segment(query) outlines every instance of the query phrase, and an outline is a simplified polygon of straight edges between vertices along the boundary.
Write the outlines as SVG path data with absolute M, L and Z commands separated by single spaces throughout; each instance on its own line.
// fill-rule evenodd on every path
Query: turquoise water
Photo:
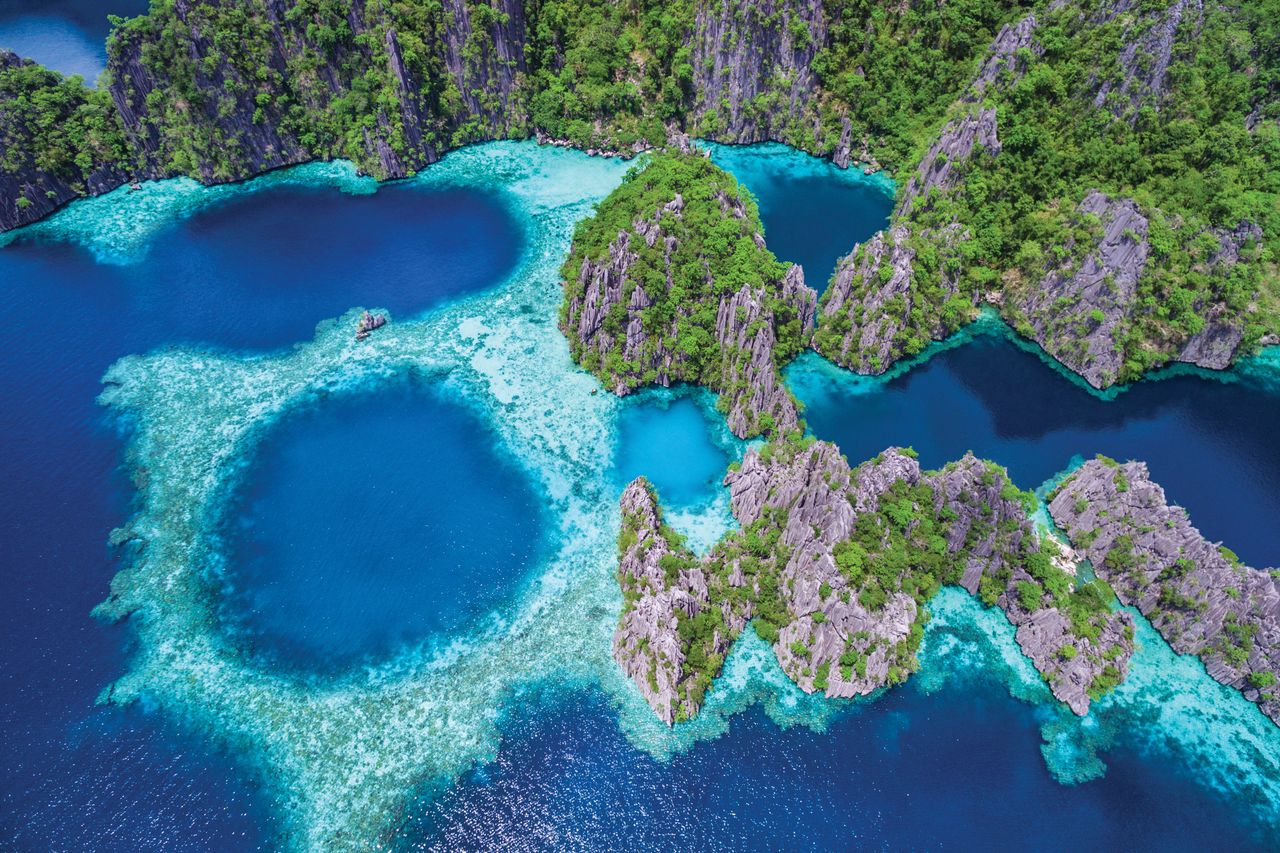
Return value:
M 894 200 L 895 185 L 884 173 L 866 177 L 858 168 L 843 170 L 824 159 L 807 156 L 785 146 L 773 143 L 747 146 L 708 145 L 715 163 L 732 172 L 757 198 L 770 249 L 781 259 L 803 265 L 807 284 L 822 294 L 834 270 L 837 260 L 887 224 Z
M 770 649 L 748 632 L 735 647 L 702 715 L 672 730 L 659 723 L 609 656 L 620 600 L 616 579 L 617 493 L 632 472 L 649 472 L 672 502 L 672 523 L 705 546 L 729 524 L 717 468 L 740 453 L 702 393 L 653 392 L 618 401 L 574 365 L 555 323 L 559 268 L 573 224 L 623 178 L 627 164 L 526 144 L 500 143 L 457 151 L 413 181 L 373 190 L 344 166 L 304 167 L 243 187 L 204 191 L 177 181 L 76 205 L 0 250 L 0 278 L 16 314 L 45 320 L 14 325 L 0 376 L 0 425 L 16 451 L 4 454 L 4 528 L 18 572 L 5 573 L 3 628 L 6 749 L 3 830 L 22 849 L 345 849 L 377 844 L 414 848 L 682 847 L 825 847 L 1264 848 L 1280 822 L 1280 730 L 1140 623 L 1131 680 L 1081 721 L 1052 701 L 1000 615 L 951 590 L 934 600 L 921 671 L 904 687 L 852 704 L 803 695 L 781 675 Z M 1173 493 L 1215 526 L 1211 502 L 1250 518 L 1248 462 L 1272 478 L 1280 463 L 1257 442 L 1278 424 L 1274 389 L 1240 371 L 1229 385 L 1190 375 L 1099 401 L 1026 352 L 983 336 L 892 379 L 855 379 L 807 358 L 787 372 L 818 435 L 837 436 L 854 463 L 891 443 L 914 443 L 931 465 L 969 445 L 1010 465 L 1020 485 L 1034 485 L 1101 441 L 1190 441 L 1219 479 L 1200 476 Z M 389 309 L 393 321 L 362 344 L 352 339 L 358 304 Z M 1243 522 L 1231 530 L 1261 562 L 1275 551 Z M 350 664 L 322 680 L 308 676 L 332 655 Z M 1194 415 L 1205 406 L 1240 417 Z M 116 524 L 114 553 L 101 545 Z
M 723 419 L 715 412 L 713 399 L 707 394 L 674 397 L 670 392 L 645 392 L 631 399 L 619 419 L 616 467 L 617 484 L 624 486 L 638 476 L 646 476 L 656 489 L 665 506 L 688 507 L 706 499 L 716 491 L 730 461 L 729 448 L 735 442 L 723 427 Z

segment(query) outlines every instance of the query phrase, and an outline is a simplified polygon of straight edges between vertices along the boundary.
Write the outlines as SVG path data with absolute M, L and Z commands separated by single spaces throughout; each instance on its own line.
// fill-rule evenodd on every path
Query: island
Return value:
M 0 231 L 34 221 L 75 198 L 147 179 L 187 174 L 207 183 L 233 181 L 309 159 L 347 158 L 378 179 L 408 176 L 457 147 L 483 140 L 532 137 L 597 153 L 629 155 L 699 137 L 737 144 L 775 139 L 853 167 L 899 174 L 899 197 L 888 228 L 852 250 L 838 267 L 816 313 L 813 345 L 828 358 L 860 372 L 880 373 L 972 320 L 979 305 L 994 305 L 1014 329 L 1097 389 L 1129 381 L 1173 360 L 1219 369 L 1261 345 L 1280 341 L 1280 279 L 1277 275 L 1280 120 L 1280 40 L 1263 5 L 1209 6 L 1178 0 L 1021 4 L 971 1 L 882 7 L 848 0 L 692 0 L 636 3 L 494 0 L 341 5 L 311 0 L 283 4 L 155 0 L 146 16 L 116 21 L 98 89 L 0 51 Z M 760 415 L 788 417 L 774 399 L 738 416 L 740 431 L 758 428 Z
M 1260 570 L 1244 565 L 1228 547 L 1207 541 L 1191 523 L 1184 509 L 1168 504 L 1163 489 L 1149 479 L 1147 467 L 1139 462 L 1120 463 L 1100 456 L 1075 471 L 1052 493 L 1049 508 L 1053 517 L 1102 578 L 1108 581 L 1124 603 L 1139 608 L 1177 652 L 1201 656 L 1211 678 L 1239 689 L 1275 722 L 1280 725 L 1280 584 L 1280 569 Z
M 944 585 L 959 585 L 1002 612 L 1017 627 L 1016 640 L 1056 696 L 1079 715 L 1123 680 L 1134 648 L 1132 618 L 1111 606 L 1115 596 L 1103 581 L 1078 578 L 1071 553 L 1032 521 L 1036 495 L 1016 488 L 1001 467 L 969 455 L 936 471 L 923 471 L 911 450 L 892 448 L 853 469 L 833 444 L 799 436 L 798 432 L 753 451 L 724 477 L 741 530 L 729 534 L 699 559 L 664 521 L 656 492 L 640 477 L 623 492 L 618 575 L 624 602 L 613 644 L 614 656 L 659 717 L 670 725 L 695 716 L 733 644 L 748 623 L 772 647 L 784 671 L 803 691 L 835 697 L 861 696 L 903 681 L 919 667 L 916 655 L 924 634 L 928 601 Z

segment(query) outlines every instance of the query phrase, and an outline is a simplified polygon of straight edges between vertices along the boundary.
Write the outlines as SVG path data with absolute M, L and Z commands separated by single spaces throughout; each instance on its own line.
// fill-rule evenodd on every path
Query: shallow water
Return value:
M 48 849 L 62 839 L 103 837 L 105 849 L 234 849 L 244 833 L 244 793 L 227 794 L 228 762 L 173 761 L 169 736 L 155 730 L 155 719 L 139 716 L 126 737 L 110 712 L 92 713 L 94 698 L 122 669 L 127 629 L 103 626 L 88 617 L 118 566 L 106 538 L 129 514 L 133 488 L 119 467 L 121 443 L 95 402 L 105 370 L 121 356 L 184 340 L 233 348 L 282 347 L 311 335 L 316 323 L 357 303 L 379 304 L 409 315 L 457 294 L 493 285 L 509 272 L 523 241 L 516 223 L 492 195 L 446 188 L 385 187 L 375 200 L 317 186 L 304 190 L 270 189 L 167 224 L 134 264 L 102 263 L 84 248 L 29 235 L 0 250 L 0 292 L 8 309 L 5 343 L 0 352 L 0 529 L 6 543 L 0 634 L 4 650 L 0 676 L 0 720 L 7 732 L 0 781 L 8 821 L 21 814 L 21 848 Z M 133 766 L 138 809 L 97 809 L 92 804 L 120 787 Z M 172 818 L 146 822 L 152 811 Z
M 714 492 L 723 478 L 730 458 L 725 445 L 732 441 L 722 426 L 723 420 L 714 410 L 710 395 L 674 396 L 668 392 L 647 392 L 632 398 L 619 419 L 615 479 L 620 489 L 639 476 L 645 476 L 657 491 L 663 506 L 681 508 L 703 501 Z M 720 418 L 719 425 L 712 418 Z
M 657 722 L 608 657 L 619 597 L 613 574 L 617 492 L 633 472 L 649 472 L 705 543 L 726 523 L 717 467 L 741 451 L 709 414 L 709 396 L 659 391 L 618 402 L 571 365 L 554 320 L 557 270 L 572 222 L 621 179 L 627 166 L 531 145 L 496 144 L 458 152 L 414 181 L 361 197 L 281 185 L 290 172 L 253 187 L 199 191 L 177 182 L 74 207 L 0 252 L 0 283 L 18 321 L 0 363 L 0 429 L 13 443 L 3 458 L 3 528 L 11 548 L 0 620 L 4 652 L 4 813 L 23 849 L 56 848 L 64 837 L 108 849 L 238 849 L 262 842 L 318 846 L 337 832 L 381 833 L 415 791 L 405 845 L 676 847 L 697 836 L 721 846 L 918 846 L 1037 843 L 1047 847 L 1260 847 L 1256 831 L 1280 821 L 1280 731 L 1145 629 L 1131 682 L 1083 722 L 1063 715 L 1015 647 L 1007 621 L 958 594 L 939 597 L 924 668 L 907 687 L 852 707 L 798 694 L 760 642 L 741 641 L 699 720 L 671 731 Z M 1099 441 L 1145 449 L 1161 429 L 1194 445 L 1218 480 L 1200 474 L 1184 487 L 1153 459 L 1153 473 L 1205 528 L 1251 559 L 1274 562 L 1273 547 L 1244 523 L 1219 533 L 1209 503 L 1248 513 L 1250 459 L 1272 474 L 1276 457 L 1256 438 L 1279 423 L 1272 389 L 1187 376 L 1099 401 L 1023 350 L 982 337 L 889 381 L 852 378 L 810 358 L 788 371 L 817 434 L 837 438 L 854 463 L 892 443 L 914 444 L 928 465 L 974 450 L 1008 464 L 1019 483 L 1032 486 Z M 403 651 L 322 691 L 258 660 L 243 661 L 200 633 L 205 608 L 251 606 L 259 638 L 283 638 L 291 670 L 309 654 Z M 115 365 L 104 400 L 126 431 L 146 550 L 119 579 L 106 611 L 140 606 L 146 617 L 107 629 L 86 617 L 118 566 L 102 543 L 125 518 L 133 491 L 116 469 L 121 443 L 92 403 L 107 364 L 130 351 L 151 353 Z M 443 589 L 404 565 L 435 546 L 414 521 L 442 490 L 492 474 L 498 485 L 463 490 L 468 504 L 435 507 L 456 523 L 465 571 Z M 470 558 L 528 520 L 519 494 L 528 487 L 546 507 L 547 552 L 514 559 L 470 607 L 483 567 Z M 217 563 L 186 516 L 214 515 L 233 536 L 222 597 L 186 593 L 185 579 Z M 317 321 L 355 304 L 390 306 L 393 324 L 357 348 L 345 324 L 310 335 Z M 402 392 L 404 373 L 427 375 L 468 409 Z M 362 529 L 372 529 L 386 582 L 364 591 Z M 139 699 L 123 727 L 118 709 L 91 710 L 95 693 L 119 676 L 108 699 Z M 296 170 L 297 182 L 353 188 L 337 169 Z M 518 454 L 521 472 L 466 468 L 495 454 Z M 1168 416 L 1185 400 L 1242 418 Z M 513 498 L 488 528 L 482 504 L 496 492 Z M 159 724 L 155 707 L 187 723 L 185 736 Z M 467 620 L 492 606 L 498 614 L 481 629 Z M 218 496 L 242 479 L 241 503 Z M 218 345 L 156 349 L 172 341 Z M 274 355 L 226 353 L 261 346 Z

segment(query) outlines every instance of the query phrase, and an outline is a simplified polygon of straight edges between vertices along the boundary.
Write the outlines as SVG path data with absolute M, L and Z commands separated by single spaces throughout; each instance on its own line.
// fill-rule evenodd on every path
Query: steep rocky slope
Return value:
M 782 384 L 778 369 L 802 348 L 812 327 L 816 294 L 805 285 L 800 267 L 782 265 L 766 250 L 756 207 L 732 177 L 696 154 L 659 156 L 606 199 L 593 219 L 581 224 L 564 270 L 565 300 L 560 321 L 575 359 L 602 379 L 610 390 L 622 396 L 641 385 L 687 382 L 705 385 L 721 394 L 720 404 L 734 433 L 744 437 L 780 429 L 784 434 L 799 426 L 797 402 Z
M 1132 648 L 1132 627 L 1126 615 L 1108 608 L 1108 592 L 1094 584 L 1076 584 L 1055 542 L 1039 533 L 1028 516 L 1031 497 L 1012 486 L 1001 468 L 969 456 L 935 472 L 923 472 L 912 454 L 894 449 L 852 470 L 831 443 L 795 441 L 772 442 L 725 477 L 742 531 L 726 537 L 701 561 L 663 523 L 655 494 L 642 478 L 624 492 L 619 574 L 625 602 L 614 642 L 615 656 L 663 721 L 672 723 L 695 715 L 729 648 L 749 620 L 774 649 L 785 672 L 805 691 L 845 697 L 865 694 L 905 679 L 916 667 L 928 599 L 944 584 L 959 584 L 1001 610 L 1017 628 L 1017 642 L 1045 677 L 1054 694 L 1078 713 L 1124 678 Z
M 981 302 L 996 304 L 1015 327 L 1097 387 L 1128 381 L 1172 359 L 1218 368 L 1280 335 L 1280 282 L 1271 259 L 1280 254 L 1280 77 L 1280 30 L 1263 0 L 1230 6 L 1191 0 L 1093 0 L 1026 7 L 1015 0 L 875 4 L 860 0 L 471 0 L 335 3 L 330 0 L 156 0 L 149 14 L 118 25 L 109 42 L 109 73 L 99 93 L 0 59 L 0 229 L 31 222 L 72 198 L 103 191 L 130 179 L 188 174 L 207 182 L 227 181 L 308 159 L 345 157 L 379 178 L 406 176 L 463 143 L 529 135 L 591 150 L 632 154 L 689 131 L 725 141 L 780 140 L 845 163 L 887 164 L 905 178 L 890 227 L 842 260 L 818 314 L 817 349 L 851 369 L 876 373 L 963 325 Z
M 1050 509 L 1056 523 L 1089 558 L 1099 576 L 1106 578 L 1124 603 L 1137 606 L 1178 652 L 1200 655 L 1213 679 L 1239 689 L 1280 725 L 1280 579 L 1280 570 L 1258 570 L 1241 564 L 1228 549 L 1205 540 L 1181 507 L 1170 505 L 1161 487 L 1150 481 L 1147 467 L 1141 462 L 1118 463 L 1101 457 L 1086 463 L 1063 483 L 1051 500 Z

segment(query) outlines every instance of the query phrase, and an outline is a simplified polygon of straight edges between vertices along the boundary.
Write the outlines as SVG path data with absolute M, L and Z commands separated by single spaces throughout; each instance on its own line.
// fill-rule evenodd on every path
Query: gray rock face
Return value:
M 1034 36 L 1038 23 L 1034 14 L 1030 14 L 1016 23 L 1004 25 L 989 48 L 987 55 L 970 85 L 969 100 L 980 100 L 990 86 L 1004 80 L 1013 81 L 1025 74 L 1026 62 L 1019 54 L 1024 49 L 1039 57 L 1044 51 Z
M 1005 313 L 1017 328 L 1039 343 L 1049 354 L 1097 388 L 1105 388 L 1119 380 L 1124 357 L 1122 343 L 1141 309 L 1137 295 L 1150 253 L 1148 220 L 1133 200 L 1113 198 L 1095 189 L 1078 205 L 1079 223 L 1093 230 L 1091 240 L 1067 241 L 1068 260 L 1046 274 L 1037 286 L 1016 288 L 1004 298 Z M 1200 331 L 1185 340 L 1172 342 L 1171 358 L 1215 370 L 1229 367 L 1244 338 L 1244 319 L 1222 303 L 1194 306 L 1205 322 Z M 1254 223 L 1243 222 L 1233 229 L 1214 229 L 1221 248 L 1208 260 L 1208 272 L 1222 277 L 1260 237 L 1261 231 Z
M 1031 337 L 1050 354 L 1098 389 L 1114 384 L 1120 373 L 1123 357 L 1120 343 L 1129 326 L 1139 280 L 1149 255 L 1148 222 L 1132 200 L 1114 199 L 1096 190 L 1089 193 L 1079 206 L 1079 215 L 1097 220 L 1097 237 L 1091 245 L 1067 244 L 1072 260 L 1047 274 L 1038 286 L 1029 289 L 1014 302 L 1005 302 L 1016 318 L 1024 320 L 1032 331 Z
M 678 194 L 649 217 L 640 217 L 611 244 L 608 256 L 595 262 L 586 257 L 578 274 L 583 296 L 569 300 L 564 329 L 576 346 L 604 361 L 622 336 L 622 357 L 630 367 L 616 368 L 606 382 L 612 392 L 622 396 L 647 383 L 668 387 L 682 381 L 699 382 L 727 395 L 727 417 L 730 428 L 739 436 L 753 435 L 770 422 L 785 433 L 795 428 L 800 420 L 796 401 L 780 380 L 777 361 L 777 324 L 793 317 L 806 337 L 813 327 L 817 294 L 805 284 L 801 267 L 791 266 L 780 281 L 746 286 L 715 301 L 715 335 L 720 361 L 714 365 L 695 364 L 688 353 L 677 347 L 677 328 L 704 306 L 688 303 L 676 307 L 678 315 L 662 335 L 652 336 L 646 332 L 643 316 L 658 294 L 648 294 L 631 273 L 639 258 L 632 241 L 643 240 L 647 247 L 665 246 L 665 289 L 670 290 L 676 273 L 670 263 L 677 239 L 664 224 L 681 217 L 685 200 Z M 719 197 L 723 214 L 741 220 L 748 215 L 740 199 L 723 194 Z M 625 303 L 621 322 L 615 332 L 607 321 L 612 309 Z M 779 303 L 785 306 L 789 318 L 779 317 L 774 308 Z M 754 238 L 761 247 L 764 239 L 757 231 Z
M 1197 306 L 1205 320 L 1205 326 L 1185 342 L 1175 360 L 1212 369 L 1227 369 L 1235 357 L 1244 338 L 1244 323 L 1242 318 L 1222 304 L 1210 306 Z M 1214 275 L 1225 276 L 1231 267 L 1242 261 L 1247 249 L 1261 243 L 1262 229 L 1254 223 L 1242 222 L 1232 229 L 1222 228 L 1212 229 L 1218 239 L 1220 248 L 1209 261 L 1210 270 Z
M 994 109 L 977 110 L 948 124 L 927 152 L 906 187 L 893 216 L 894 226 L 878 233 L 840 260 L 823 299 L 815 348 L 832 361 L 862 373 L 881 374 L 905 354 L 911 354 L 911 335 L 920 346 L 928 340 L 940 338 L 954 329 L 955 322 L 938 314 L 933 301 L 917 299 L 915 251 L 911 244 L 915 225 L 909 214 L 927 209 L 931 194 L 952 191 L 959 180 L 958 171 L 979 147 L 994 156 L 1001 150 Z M 954 222 L 948 226 L 926 230 L 918 236 L 931 244 L 947 259 L 968 235 Z M 936 276 L 947 300 L 959 294 L 954 268 L 944 264 L 939 271 L 926 273 Z M 911 329 L 910 324 L 913 314 L 925 326 Z M 971 299 L 963 312 L 966 320 L 973 307 Z
M 906 217 L 915 207 L 927 207 L 931 191 L 945 192 L 954 189 L 958 182 L 957 169 L 972 157 L 975 148 L 980 146 L 990 155 L 1000 154 L 1001 144 L 998 137 L 996 113 L 994 109 L 982 109 L 950 122 L 926 153 L 910 180 L 896 212 L 899 217 Z
M 652 489 L 640 478 L 629 485 L 621 498 L 624 530 L 634 537 L 621 556 L 618 576 L 627 600 L 614 640 L 613 655 L 628 676 L 636 683 L 646 700 L 664 722 L 672 724 L 681 708 L 690 706 L 691 679 L 683 673 L 687 650 L 678 633 L 679 613 L 691 618 L 709 606 L 705 576 L 696 562 L 662 527 L 661 512 Z M 669 578 L 663 566 L 664 559 L 689 564 L 675 578 Z
M 1124 603 L 1136 606 L 1179 653 L 1197 654 L 1213 679 L 1241 690 L 1246 698 L 1259 704 L 1263 712 L 1280 725 L 1280 689 L 1275 682 L 1280 673 L 1280 585 L 1276 570 L 1262 571 L 1238 563 L 1222 546 L 1206 541 L 1181 507 L 1170 505 L 1161 487 L 1150 481 L 1147 466 L 1137 461 L 1121 465 L 1101 458 L 1088 462 L 1066 480 L 1051 500 L 1050 510 L 1056 523 L 1089 558 L 1098 574 L 1109 582 Z
M 68 202 L 86 193 L 96 194 L 110 190 L 124 182 L 127 178 L 120 170 L 113 168 L 91 168 L 86 172 L 70 175 L 58 174 L 38 166 L 33 157 L 29 157 L 15 172 L 0 168 L 0 231 L 8 230 L 44 217 Z M 34 64 L 9 50 L 0 49 L 0 69 L 17 68 Z M 0 128 L 8 123 L 5 103 L 0 99 Z
M 1190 31 L 1183 37 L 1190 39 L 1199 31 L 1203 16 L 1203 0 L 1175 0 L 1165 8 L 1140 15 L 1126 34 L 1125 43 L 1118 57 L 1119 77 L 1099 82 L 1092 104 L 1099 108 L 1105 107 L 1118 117 L 1125 116 L 1131 124 L 1136 122 L 1138 108 L 1148 104 L 1158 109 L 1168 89 L 1168 72 L 1180 28 Z M 1108 22 L 1130 12 L 1136 4 L 1133 0 L 1118 0 L 1103 11 L 1101 21 Z
M 1017 490 L 1012 490 L 1004 471 L 970 456 L 937 472 L 922 472 L 914 456 L 894 448 L 852 470 L 834 445 L 818 441 L 803 446 L 777 442 L 747 455 L 739 469 L 728 474 L 733 511 L 744 532 L 729 535 L 700 562 L 684 551 L 677 560 L 657 531 L 654 498 L 642 479 L 628 487 L 623 499 L 624 532 L 619 575 L 626 603 L 614 641 L 615 655 L 661 718 L 670 723 L 694 715 L 728 648 L 749 619 L 758 617 L 783 669 L 802 690 L 840 697 L 863 695 L 902 680 L 919 665 L 914 657 L 922 634 L 922 604 L 941 582 L 960 584 L 1002 610 L 1017 629 L 1017 642 L 1044 675 L 1056 697 L 1083 714 L 1103 675 L 1114 684 L 1124 677 L 1132 650 L 1132 625 L 1123 613 L 1100 609 L 1082 631 L 1054 603 L 1069 598 L 1070 576 L 1052 564 L 1062 558 L 1054 541 L 1040 537 Z M 877 568 L 895 548 L 937 534 L 944 552 L 935 556 L 943 576 L 906 574 L 886 588 Z M 1045 587 L 1057 583 L 1064 598 L 1056 598 Z
M 697 4 L 692 42 L 692 60 L 696 97 L 692 113 L 697 124 L 725 142 L 750 143 L 776 139 L 789 122 L 817 123 L 817 114 L 811 99 L 816 85 L 811 65 L 818 50 L 827 42 L 827 29 L 822 3 L 815 0 L 711 0 Z M 772 101 L 762 110 L 756 96 L 780 91 L 785 93 L 779 101 Z M 848 146 L 846 139 L 844 160 L 847 166 Z

